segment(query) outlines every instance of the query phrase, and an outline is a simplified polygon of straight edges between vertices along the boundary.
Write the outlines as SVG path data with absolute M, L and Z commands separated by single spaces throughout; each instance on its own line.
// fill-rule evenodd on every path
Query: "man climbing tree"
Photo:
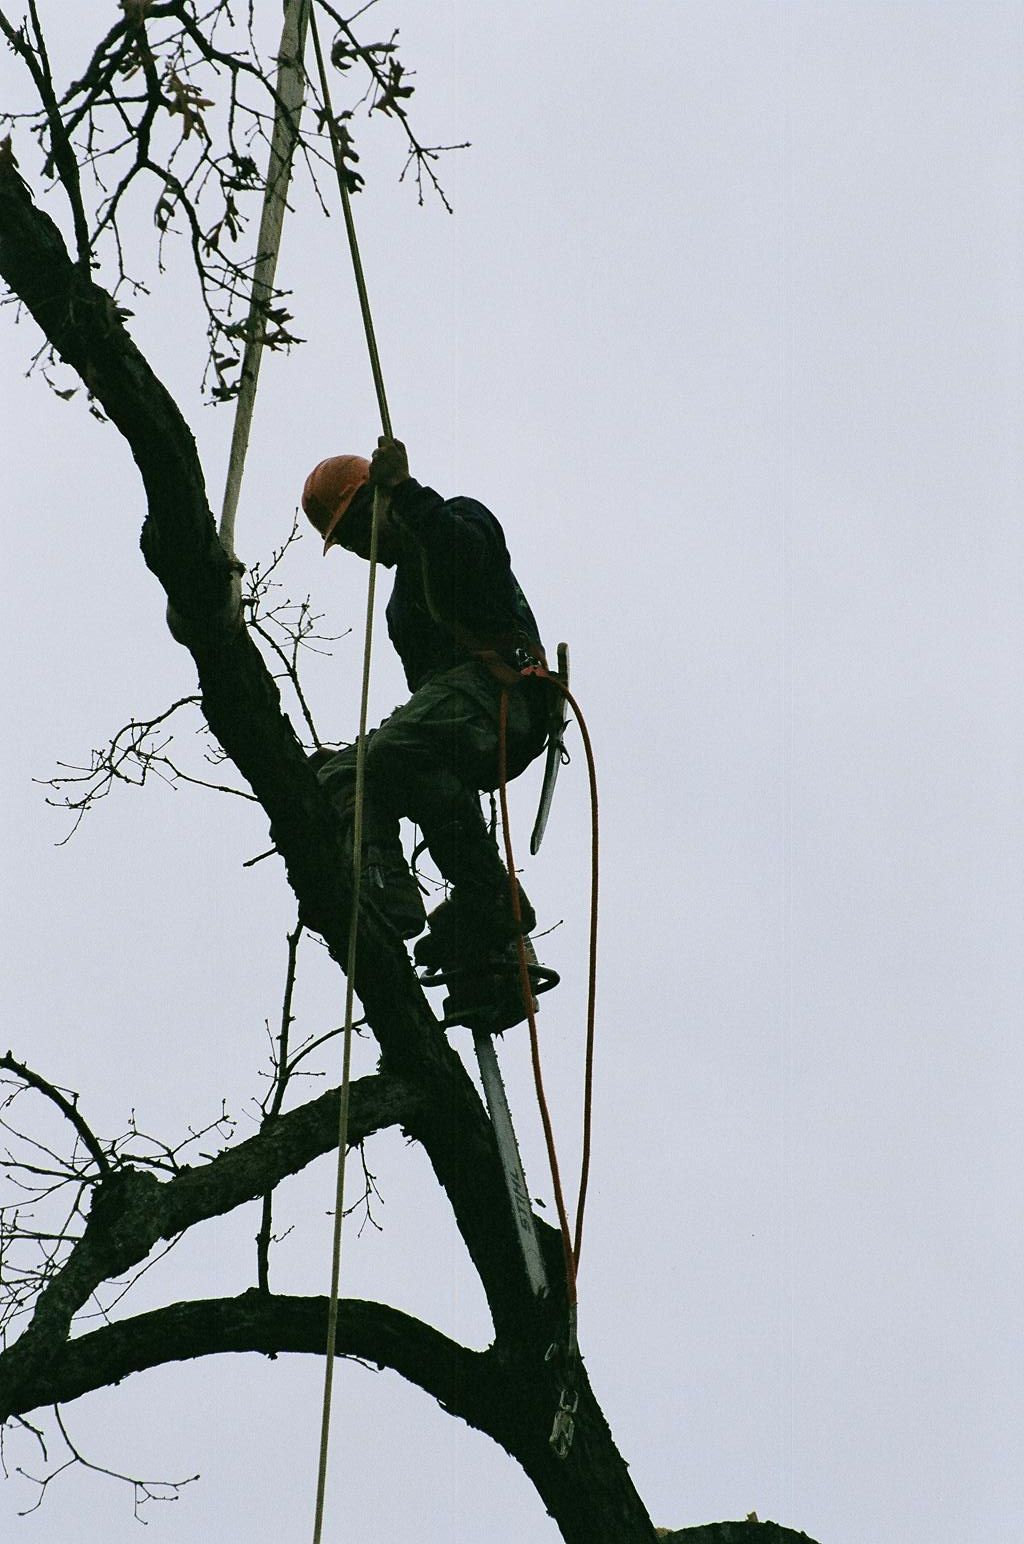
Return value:
M 143 483 L 142 553 L 166 595 L 178 639 L 189 649 L 207 725 L 263 810 L 302 916 L 315 920 L 336 961 L 344 961 L 350 917 L 358 917 L 355 987 L 380 1054 L 378 1070 L 352 1083 L 347 1146 L 394 1127 L 423 1150 L 479 1281 L 493 1328 L 493 1343 L 478 1351 L 384 1301 L 341 1300 L 335 1351 L 394 1370 L 515 1457 L 568 1544 L 651 1544 L 654 1528 L 611 1434 L 581 1358 L 569 1370 L 551 1348 L 565 1346 L 570 1284 L 558 1232 L 531 1214 L 553 1290 L 540 1301 L 525 1273 L 491 1122 L 469 1073 L 440 1030 L 386 914 L 354 906 L 338 812 L 350 799 L 350 767 L 345 752 L 312 769 L 237 594 L 239 565 L 216 532 L 197 446 L 183 414 L 131 335 L 117 294 L 127 282 L 119 222 L 129 188 L 155 177 L 160 240 L 177 218 L 189 233 L 213 346 L 214 396 L 230 398 L 240 339 L 290 344 L 280 294 L 256 296 L 249 314 L 249 263 L 230 248 L 240 229 L 239 201 L 264 187 L 238 122 L 268 124 L 286 99 L 227 4 L 125 2 L 77 69 L 57 81 L 35 2 L 17 22 L 0 10 L 0 27 L 39 97 L 32 124 L 43 146 L 36 177 L 56 183 L 70 211 L 62 231 L 22 176 L 11 140 L 0 147 L 0 274 L 55 358 L 71 369 L 124 440 Z M 17 1213 L 4 1238 L 4 1262 L 35 1247 L 34 1265 L 12 1278 L 0 1364 L 0 1424 L 18 1422 L 154 1367 L 227 1352 L 324 1356 L 329 1305 L 318 1280 L 307 1294 L 271 1291 L 268 1226 L 235 1295 L 188 1297 L 133 1314 L 124 1285 L 194 1227 L 256 1201 L 267 1210 L 279 1184 L 340 1145 L 338 1088 L 286 1110 L 288 1007 L 281 1032 L 280 1092 L 254 1135 L 212 1154 L 160 1147 L 140 1158 L 133 1140 L 97 1136 L 79 1099 L 11 1053 L 1 1058 L 6 1102 L 42 1100 L 67 1136 L 65 1157 L 50 1138 L 53 1187 L 38 1200 L 42 1210 L 63 1188 L 75 1198 L 58 1229 Z M 509 942 L 508 878 L 486 835 L 475 794 L 495 781 L 497 670 L 540 658 L 536 624 L 512 576 L 498 523 L 472 500 L 443 501 L 411 480 L 399 444 L 380 446 L 371 479 L 392 496 L 379 531 L 383 558 L 397 569 L 392 635 L 409 672 L 412 701 L 373 737 L 368 790 L 385 907 L 404 937 L 419 920 L 396 855 L 398 817 L 417 818 L 453 893 L 448 914 L 490 954 Z M 305 507 L 327 542 L 365 552 L 371 466 L 323 462 L 307 484 Z M 391 43 L 362 47 L 329 6 L 338 28 L 332 60 L 369 71 L 372 104 L 405 121 L 403 73 Z M 544 691 L 532 681 L 510 688 L 507 773 L 514 776 L 543 744 Z M 229 79 L 231 112 L 207 124 L 209 96 Z M 433 728 L 455 719 L 452 746 L 438 751 Z M 277 64 L 302 76 L 302 41 Z M 305 25 L 305 0 L 288 0 L 287 15 Z M 430 177 L 429 153 L 413 139 L 412 156 Z M 325 152 L 322 132 L 306 141 L 312 159 Z M 96 187 L 86 174 L 108 150 Z M 556 1422 L 571 1408 L 571 1443 Z M 307 1505 L 292 1532 L 303 1537 Z
M 225 4 L 198 21 L 190 7 L 125 7 L 67 87 L 56 86 L 36 7 L 20 26 L 0 12 L 0 25 L 40 94 L 39 133 L 51 151 L 41 175 L 54 177 L 71 208 L 69 239 L 34 199 L 10 143 L 0 158 L 0 272 L 57 357 L 84 380 L 92 399 L 126 440 L 146 491 L 142 554 L 166 592 L 176 636 L 192 653 L 206 722 L 264 810 L 302 916 L 315 919 L 335 960 L 345 961 L 353 895 L 337 813 L 282 708 L 278 687 L 236 600 L 238 565 L 217 535 L 195 442 L 180 411 L 134 341 L 110 291 L 101 287 L 99 247 L 136 178 L 155 176 L 161 188 L 158 231 L 178 216 L 207 235 L 193 246 L 211 322 L 218 393 L 243 336 L 286 342 L 280 297 L 258 295 L 254 321 L 225 320 L 223 306 L 249 306 L 245 262 L 231 250 L 243 191 L 261 189 L 250 154 L 233 139 L 239 115 L 228 121 L 226 147 L 204 123 L 210 76 L 227 70 L 236 91 L 262 92 L 257 123 L 283 99 L 251 57 L 243 26 L 237 55 L 209 37 L 209 25 L 229 22 Z M 392 926 L 371 904 L 359 910 L 355 987 L 380 1051 L 379 1070 L 352 1083 L 347 1145 L 396 1126 L 422 1147 L 454 1214 L 494 1322 L 494 1346 L 477 1352 L 387 1304 L 339 1302 L 335 1349 L 397 1370 L 517 1456 L 568 1540 L 649 1544 L 652 1526 L 578 1360 L 572 1368 L 573 1442 L 557 1452 L 550 1440 L 567 1372 L 547 1351 L 564 1340 L 567 1304 L 563 1251 L 557 1230 L 532 1217 L 553 1287 L 540 1302 L 526 1274 L 491 1122 L 469 1074 L 439 1029 Z M 81 1148 L 66 1160 L 77 1200 L 57 1242 L 11 1299 L 15 1330 L 0 1357 L 0 1423 L 78 1397 L 148 1367 L 226 1350 L 324 1354 L 330 1305 L 325 1297 L 271 1292 L 268 1228 L 257 1251 L 255 1285 L 236 1296 L 184 1301 L 132 1316 L 118 1290 L 115 1322 L 83 1329 L 78 1316 L 107 1283 L 139 1269 L 161 1243 L 182 1237 L 196 1223 L 272 1197 L 281 1180 L 339 1145 L 339 1090 L 289 1110 L 277 1103 L 255 1136 L 184 1168 L 173 1157 L 140 1164 L 122 1142 L 95 1135 L 84 1112 L 44 1075 L 13 1054 L 1 1059 L 12 1089 L 49 1101 Z M 468 803 L 493 776 L 495 687 L 474 650 L 524 647 L 537 658 L 536 627 L 513 582 L 497 523 L 454 502 L 454 514 L 485 534 L 495 560 L 485 583 L 487 605 L 474 610 L 471 562 L 453 595 L 443 561 L 418 570 L 436 585 L 418 645 L 412 633 L 399 644 L 416 688 L 431 674 L 463 670 L 478 686 L 458 699 L 461 712 L 486 726 L 487 751 L 471 769 L 463 762 L 443 815 L 400 798 L 382 806 L 385 820 L 416 811 L 462 901 L 487 890 L 489 926 L 508 929 L 505 873 Z M 393 543 L 399 581 L 420 526 L 429 548 L 430 505 L 444 503 L 411 483 L 396 446 L 377 459 L 380 480 L 395 488 L 395 524 L 384 528 L 384 557 Z M 94 137 L 108 114 L 128 162 L 111 208 L 105 183 L 89 203 L 74 135 Z M 509 771 L 514 774 L 541 747 L 543 690 L 523 682 L 510 702 Z M 368 68 L 382 103 L 397 103 L 401 73 L 390 47 L 362 50 L 342 28 L 332 55 Z M 334 523 L 358 547 L 358 505 Z M 223 221 L 195 211 L 199 197 L 224 199 Z M 123 137 L 124 113 L 138 114 L 138 136 Z M 16 1247 L 30 1251 L 35 1234 L 24 1221 Z M 182 163 L 189 153 L 198 160 L 195 180 Z M 124 244 L 114 243 L 114 285 Z M 477 630 L 455 642 L 452 625 Z M 296 65 L 282 49 L 280 69 Z
M 383 436 L 370 461 L 351 455 L 331 457 L 314 468 L 303 489 L 303 510 L 324 539 L 324 555 L 336 546 L 369 560 L 375 489 L 387 490 L 379 501 L 377 559 L 396 574 L 387 614 L 388 629 L 414 696 L 371 734 L 367 746 L 363 834 L 364 894 L 375 899 L 402 938 L 416 938 L 426 923 L 421 893 L 406 863 L 399 839 L 399 818 L 408 817 L 419 826 L 431 856 L 453 892 L 430 917 L 430 933 L 415 948 L 418 963 L 443 973 L 452 988 L 445 1007 L 448 1021 L 503 1030 L 526 1016 L 518 969 L 516 934 L 534 927 L 534 911 L 520 886 L 515 908 L 509 878 L 480 810 L 478 794 L 516 776 L 541 752 L 547 735 L 550 687 L 522 671 L 544 666 L 537 624 L 513 573 L 500 524 L 484 506 L 469 498 L 445 500 L 410 477 L 404 445 Z M 316 756 L 319 777 L 350 832 L 355 788 L 356 749 Z

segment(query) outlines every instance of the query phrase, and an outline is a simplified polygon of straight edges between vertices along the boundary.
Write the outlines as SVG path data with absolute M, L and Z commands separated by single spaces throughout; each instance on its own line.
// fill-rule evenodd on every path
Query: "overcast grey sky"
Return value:
M 591 1378 L 656 1524 L 678 1527 L 756 1511 L 829 1544 L 981 1544 L 1008 1537 L 1023 1510 L 1021 1355 L 1022 655 L 1024 5 L 1014 1 L 562 4 L 510 7 L 383 0 L 368 31 L 399 25 L 423 138 L 474 142 L 442 166 L 455 217 L 396 186 L 402 146 L 384 122 L 358 132 L 368 184 L 356 207 L 396 427 L 423 482 L 483 499 L 498 515 L 549 644 L 566 636 L 600 760 L 604 873 L 595 1156 L 581 1284 L 581 1336 Z M 269 843 L 258 808 L 201 792 L 119 791 L 61 848 L 66 824 L 32 781 L 195 685 L 137 549 L 142 487 L 117 433 L 23 376 L 38 336 L 6 311 L 2 370 L 8 510 L 4 579 L 5 1046 L 75 1090 L 95 1128 L 113 1134 L 128 1118 L 171 1138 L 228 1104 L 244 1132 L 278 1001 L 293 905 L 277 865 L 240 866 Z M 204 1476 L 174 1506 L 150 1511 L 151 1540 L 303 1538 L 312 1513 L 321 1372 L 318 1362 L 227 1359 L 149 1373 L 67 1409 L 70 1428 L 96 1462 L 156 1477 Z M 557 1537 L 531 1488 L 502 1454 L 393 1377 L 345 1365 L 336 1382 L 331 1537 L 519 1544 Z M 305 191 L 286 230 L 281 269 L 306 346 L 266 365 L 238 528 L 242 557 L 264 557 L 288 528 L 305 472 L 325 454 L 370 447 L 378 430 L 338 220 L 325 223 Z M 474 1345 L 489 1335 L 481 1298 L 421 1154 L 386 1136 L 369 1150 L 384 1196 L 384 1233 L 348 1234 L 345 1290 L 408 1307 Z M 564 985 L 542 1007 L 545 1064 L 566 1167 L 578 1151 L 585 965 L 586 797 L 581 756 L 561 782 L 550 835 L 525 875 Z M 158 283 L 131 325 L 194 425 L 218 503 L 230 422 L 199 402 L 202 331 L 183 269 Z M 253 1279 L 254 1212 L 206 1226 L 146 1277 L 126 1307 L 241 1290 Z M 69 1474 L 15 1536 L 112 1544 L 138 1537 L 127 1493 L 102 1477 Z M 295 1224 L 275 1265 L 278 1290 L 327 1290 L 331 1169 L 325 1161 L 283 1190 Z M 289 570 L 339 632 L 360 622 L 365 571 L 304 541 Z M 346 636 L 309 677 L 323 732 L 344 739 L 357 719 L 358 641 Z M 524 1036 L 501 1050 L 533 1193 L 549 1195 Z M 339 978 L 310 943 L 297 1008 L 307 1031 L 338 1021 Z M 113 4 L 44 4 L 75 68 Z M 402 698 L 400 669 L 382 646 L 373 668 L 376 717 Z M 0 1489 L 5 1529 L 34 1494 L 17 1476 Z M 537 787 L 528 774 L 514 808 L 523 849 Z M 29 1442 L 15 1438 L 7 1463 L 35 1465 Z

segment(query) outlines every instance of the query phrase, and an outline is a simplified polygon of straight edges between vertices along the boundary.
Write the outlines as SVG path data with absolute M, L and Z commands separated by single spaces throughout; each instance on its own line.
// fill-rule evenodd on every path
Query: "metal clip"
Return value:
M 563 1388 L 560 1394 L 559 1405 L 555 1414 L 549 1442 L 557 1457 L 562 1460 L 567 1458 L 573 1442 L 575 1425 L 574 1416 L 578 1406 L 578 1393 L 574 1392 L 570 1395 L 567 1389 Z

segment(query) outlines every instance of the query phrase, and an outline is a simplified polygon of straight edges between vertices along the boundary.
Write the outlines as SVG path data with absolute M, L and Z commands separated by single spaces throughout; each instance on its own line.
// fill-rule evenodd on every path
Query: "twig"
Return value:
M 199 1479 L 198 1473 L 180 1481 L 148 1480 L 131 1476 L 96 1463 L 84 1456 L 70 1437 L 62 1418 L 59 1406 L 54 1406 L 53 1413 L 59 1431 L 70 1456 L 54 1470 L 40 1478 L 19 1466 L 16 1472 L 39 1487 L 39 1493 L 33 1505 L 19 1512 L 19 1516 L 30 1515 L 41 1507 L 48 1486 L 67 1470 L 77 1465 L 131 1486 L 133 1491 L 133 1509 L 136 1520 L 143 1522 L 139 1512 L 145 1504 L 152 1501 L 176 1501 L 183 1488 Z M 161 1489 L 173 1494 L 160 1494 Z
M 279 1048 L 275 1057 L 275 1078 L 269 1108 L 264 1107 L 263 1128 L 274 1121 L 280 1114 L 290 1074 L 288 1059 L 289 1034 L 293 1018 L 292 1008 L 297 969 L 298 946 L 303 932 L 303 922 L 297 921 L 295 928 L 287 937 L 287 965 L 278 1041 Z M 265 1192 L 262 1200 L 261 1221 L 256 1240 L 258 1286 L 261 1291 L 269 1293 L 269 1254 L 272 1237 L 272 1216 L 273 1190 Z
M 109 1161 L 97 1139 L 75 1105 L 53 1084 L 18 1061 L 9 1052 L 0 1058 L 0 1067 L 12 1072 L 53 1102 L 74 1128 L 102 1174 L 106 1176 L 112 1172 Z
M 127 270 L 121 228 L 131 192 L 155 183 L 156 256 L 162 268 L 166 239 L 183 227 L 206 321 L 208 356 L 203 383 L 215 401 L 230 401 L 238 394 L 241 346 L 252 321 L 267 331 L 266 346 L 287 349 L 297 341 L 282 289 L 258 297 L 252 312 L 251 260 L 234 249 L 265 191 L 264 159 L 276 113 L 282 108 L 272 67 L 255 46 L 250 5 L 248 23 L 236 22 L 230 0 L 212 0 L 203 10 L 181 0 L 125 0 L 122 13 L 91 50 L 86 64 L 63 90 L 55 83 L 35 0 L 29 0 L 29 20 L 18 26 L 0 10 L 0 31 L 30 74 L 39 104 L 32 112 L 0 114 L 8 122 L 27 121 L 43 152 L 45 176 L 59 181 L 71 204 L 79 263 L 92 264 L 109 255 L 115 272 L 114 295 L 125 285 L 137 292 L 146 287 Z M 464 145 L 425 145 L 412 129 L 408 112 L 413 75 L 398 58 L 396 32 L 385 42 L 361 43 L 352 27 L 368 6 L 346 20 L 331 4 L 323 7 L 339 29 L 332 57 L 340 70 L 356 65 L 367 84 L 359 109 L 397 119 L 409 150 L 400 181 L 414 165 L 419 202 L 428 184 L 451 210 L 435 169 L 439 156 Z M 324 204 L 318 180 L 330 161 L 322 152 L 325 120 L 321 109 L 318 131 L 299 135 L 297 147 L 310 170 L 314 195 Z M 354 162 L 345 111 L 339 123 Z

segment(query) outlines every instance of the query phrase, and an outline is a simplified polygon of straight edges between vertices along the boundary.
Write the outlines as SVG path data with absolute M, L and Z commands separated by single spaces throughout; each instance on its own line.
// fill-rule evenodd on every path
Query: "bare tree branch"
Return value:
M 57 1087 L 16 1059 L 9 1052 L 0 1057 L 0 1067 L 10 1071 L 51 1100 L 71 1124 L 93 1159 L 101 1176 L 109 1175 L 111 1168 L 108 1158 L 97 1139 L 77 1108 L 77 1094 L 70 1099 Z
M 199 695 L 189 695 L 178 700 L 165 710 L 148 719 L 132 719 L 116 731 L 105 747 L 91 751 L 89 765 L 58 761 L 59 771 L 44 782 L 56 795 L 46 799 L 52 806 L 69 811 L 75 817 L 70 829 L 58 845 L 64 845 L 75 835 L 85 815 L 121 784 L 136 787 L 144 787 L 150 777 L 156 777 L 173 788 L 182 783 L 254 801 L 255 795 L 245 790 L 189 772 L 170 752 L 174 732 L 156 733 L 181 709 L 200 705 Z M 208 737 L 205 760 L 218 765 L 224 758 Z M 198 734 L 207 734 L 207 726 L 201 723 Z
M 413 131 L 404 103 L 413 93 L 408 74 L 395 56 L 398 33 L 396 28 L 388 42 L 369 45 L 360 44 L 352 29 L 351 23 L 371 7 L 364 6 L 357 16 L 347 20 L 326 0 L 319 0 L 321 7 L 334 21 L 340 32 L 331 51 L 331 61 L 337 69 L 347 69 L 357 59 L 362 59 L 372 78 L 370 110 L 392 115 L 401 123 L 409 145 L 409 152 L 400 180 L 404 179 L 410 165 L 415 165 L 418 202 L 424 204 L 423 179 L 425 173 L 448 214 L 452 212 L 452 207 L 432 167 L 442 153 L 469 148 L 469 142 L 440 146 L 424 146 Z
M 287 965 L 277 1050 L 275 1056 L 275 1077 L 269 1100 L 264 1106 L 264 1127 L 280 1115 L 290 1075 L 289 1038 L 293 1020 L 292 1007 L 296 975 L 298 947 L 303 928 L 300 920 L 288 938 Z M 269 1254 L 272 1236 L 273 1191 L 269 1189 L 263 1195 L 260 1227 L 256 1238 L 258 1283 L 261 1290 L 269 1291 Z
M 337 1089 L 277 1119 L 260 1133 L 202 1165 L 162 1183 L 153 1175 L 128 1166 L 108 1174 L 96 1188 L 84 1233 L 39 1295 L 29 1328 L 0 1359 L 0 1422 L 18 1408 L 17 1390 L 31 1370 L 50 1362 L 68 1336 L 73 1319 L 101 1283 L 138 1266 L 158 1242 L 174 1238 L 201 1221 L 222 1214 L 259 1197 L 288 1174 L 297 1172 L 316 1156 L 337 1146 Z M 355 1081 L 350 1094 L 350 1140 L 352 1146 L 383 1126 L 413 1123 L 424 1098 L 420 1091 L 397 1079 L 379 1074 Z
M 147 1503 L 176 1501 L 185 1487 L 199 1479 L 198 1474 L 176 1481 L 145 1479 L 121 1473 L 87 1458 L 70 1436 L 59 1408 L 54 1408 L 54 1418 L 68 1455 L 57 1467 L 38 1477 L 20 1465 L 17 1472 L 39 1487 L 35 1503 L 18 1514 L 24 1516 L 39 1510 L 51 1485 L 70 1469 L 80 1467 L 127 1485 L 132 1490 L 134 1515 L 137 1521 L 144 1522 L 140 1512 Z M 48 1461 L 44 1444 L 42 1454 L 44 1461 Z
M 269 60 L 261 56 L 253 34 L 251 9 L 248 27 L 235 21 L 229 0 L 212 0 L 203 10 L 186 0 L 124 4 L 122 15 L 95 47 L 85 67 L 62 92 L 55 83 L 34 0 L 27 0 L 28 18 L 19 26 L 0 10 L 0 30 L 29 72 L 40 108 L 23 115 L 44 151 L 44 176 L 60 181 L 71 206 L 79 264 L 88 268 L 112 248 L 116 277 L 114 294 L 125 284 L 135 291 L 146 287 L 127 270 L 120 222 L 130 194 L 154 183 L 158 262 L 163 263 L 165 239 L 183 225 L 206 319 L 213 400 L 228 400 L 237 395 L 241 345 L 254 328 L 268 348 L 288 349 L 297 341 L 281 289 L 252 294 L 252 261 L 234 250 L 266 189 L 260 164 L 271 144 L 273 116 L 283 108 Z M 386 43 L 360 44 L 351 25 L 331 11 L 341 30 L 334 52 L 338 68 L 367 74 L 363 106 L 399 121 L 410 150 L 402 175 L 413 165 L 421 204 L 425 177 L 450 209 L 433 166 L 447 146 L 423 146 L 411 129 L 405 104 L 412 93 L 410 74 L 398 60 L 396 34 Z M 320 109 L 319 133 L 298 136 L 298 146 L 315 181 L 331 159 L 324 147 L 325 115 Z M 347 125 L 353 111 L 346 110 L 336 126 L 344 141 L 353 185 L 361 181 L 351 163 L 357 160 Z
M 327 1301 L 324 1297 L 279 1297 L 252 1289 L 239 1297 L 180 1303 L 94 1330 L 71 1341 L 33 1381 L 24 1385 L 25 1410 L 72 1399 L 146 1368 L 225 1352 L 301 1353 L 322 1356 L 326 1339 Z M 486 1353 L 469 1350 L 411 1316 L 381 1303 L 347 1300 L 339 1305 L 338 1354 L 392 1369 L 417 1384 L 455 1414 L 479 1425 L 485 1386 L 492 1378 L 493 1359 Z
M 88 262 L 90 242 L 77 161 L 57 103 L 45 43 L 34 0 L 30 0 L 30 13 L 34 43 L 28 41 L 27 28 L 17 29 L 0 10 L 0 27 L 13 51 L 25 62 L 40 98 L 51 137 L 54 160 L 71 206 L 79 262 Z
M 540 1339 L 511 1358 L 498 1343 L 483 1352 L 468 1349 L 431 1327 L 385 1304 L 349 1299 L 339 1303 L 337 1354 L 394 1371 L 424 1390 L 447 1411 L 488 1434 L 521 1463 L 551 1514 L 557 1517 L 567 1544 L 654 1543 L 654 1530 L 639 1504 L 622 1461 L 612 1484 L 599 1466 L 607 1454 L 610 1435 L 583 1368 L 579 1372 L 576 1444 L 569 1462 L 557 1459 L 548 1441 L 552 1408 L 557 1399 L 559 1377 Z M 37 1367 L 21 1386 L 14 1413 L 74 1399 L 137 1372 L 171 1362 L 233 1352 L 324 1354 L 328 1305 L 325 1297 L 279 1297 L 253 1289 L 238 1297 L 180 1303 L 97 1329 L 66 1344 L 48 1364 Z

